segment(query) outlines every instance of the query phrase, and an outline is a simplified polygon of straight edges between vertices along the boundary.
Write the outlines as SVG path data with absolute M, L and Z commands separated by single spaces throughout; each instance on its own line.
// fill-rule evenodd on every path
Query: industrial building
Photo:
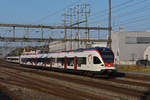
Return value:
M 150 50 L 146 50 L 150 45 L 150 32 L 124 32 L 120 31 L 122 32 L 112 32 L 112 48 L 116 57 L 116 62 L 119 64 L 135 64 L 137 60 L 144 59 L 148 59 L 150 55 L 149 53 L 149 56 L 147 52 Z

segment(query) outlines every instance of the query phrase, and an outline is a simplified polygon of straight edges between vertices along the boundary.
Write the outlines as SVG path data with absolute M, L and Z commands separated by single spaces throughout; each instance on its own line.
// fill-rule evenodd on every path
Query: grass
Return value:
M 144 72 L 150 72 L 150 67 L 136 66 L 123 66 L 125 67 L 118 66 L 117 69 L 119 71 L 131 71 Z

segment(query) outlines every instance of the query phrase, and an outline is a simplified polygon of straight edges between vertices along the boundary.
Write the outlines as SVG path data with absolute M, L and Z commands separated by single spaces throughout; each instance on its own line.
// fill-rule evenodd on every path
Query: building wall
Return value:
M 117 60 L 122 61 L 134 61 L 140 59 L 144 59 L 143 54 L 144 56 L 144 52 L 149 45 L 150 47 L 150 38 L 147 37 L 150 37 L 150 32 L 112 32 L 112 48 L 116 57 Z M 146 40 L 145 38 L 146 36 Z
M 71 42 L 67 41 L 69 42 L 64 42 L 56 41 L 49 44 L 49 49 L 51 52 L 60 51 L 71 50 L 75 50 L 80 48 L 84 48 L 99 47 L 106 47 L 107 43 L 105 42 L 90 43 L 82 42 L 73 42 L 75 41 Z M 72 44 L 72 49 L 71 47 Z
M 50 51 L 54 52 L 55 51 L 61 51 L 74 50 L 80 48 L 86 48 L 86 43 L 84 42 L 74 42 L 76 41 L 70 42 L 69 41 L 67 42 L 56 41 L 51 43 L 50 42 L 49 47 Z M 72 44 L 72 49 L 71 47 Z M 79 45 L 79 46 L 78 47 L 78 45 Z
M 149 48 L 148 46 L 144 52 L 144 57 L 143 55 L 144 59 L 145 59 L 150 61 L 150 45 Z

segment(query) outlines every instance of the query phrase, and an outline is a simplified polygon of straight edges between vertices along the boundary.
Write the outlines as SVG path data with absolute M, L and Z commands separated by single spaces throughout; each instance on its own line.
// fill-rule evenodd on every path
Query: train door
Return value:
M 18 59 L 19 65 L 20 63 L 20 55 Z
M 31 58 L 31 63 L 33 67 L 34 64 L 34 60 L 35 59 Z
M 90 68 L 93 64 L 93 59 L 92 61 L 93 57 L 92 54 L 89 54 L 87 58 L 87 67 Z
M 78 61 L 77 57 L 74 57 L 74 70 L 77 70 Z
M 67 57 L 65 55 L 64 62 L 64 69 L 68 68 L 67 67 Z
M 52 68 L 52 57 L 50 57 L 50 68 Z
M 44 59 L 44 67 L 46 67 L 47 60 L 46 56 Z
M 35 66 L 37 66 L 38 62 L 38 58 L 36 56 L 35 61 Z

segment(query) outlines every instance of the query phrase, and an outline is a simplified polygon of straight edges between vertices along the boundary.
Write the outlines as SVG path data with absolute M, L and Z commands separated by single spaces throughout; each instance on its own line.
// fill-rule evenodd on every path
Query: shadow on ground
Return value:
M 150 100 L 150 88 L 149 90 L 144 92 L 141 97 L 140 100 Z
M 0 92 L 0 100 L 13 100 L 11 98 L 6 95 L 6 94 L 1 91 Z

